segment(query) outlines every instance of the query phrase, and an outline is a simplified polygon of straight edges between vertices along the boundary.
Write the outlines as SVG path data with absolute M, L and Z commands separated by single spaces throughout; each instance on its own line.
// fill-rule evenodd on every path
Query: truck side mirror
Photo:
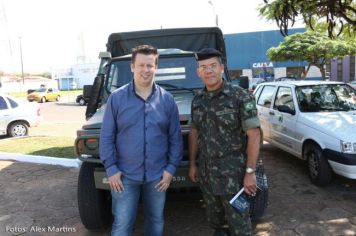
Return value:
M 100 102 L 101 90 L 102 87 L 104 82 L 105 75 L 101 74 L 98 74 L 95 79 L 93 85 L 90 89 L 90 92 L 86 92 L 89 93 L 90 98 L 87 106 L 85 116 L 86 114 L 86 120 L 87 120 L 92 116 L 93 116 L 97 109 Z M 83 90 L 83 94 L 84 96 L 84 92 Z

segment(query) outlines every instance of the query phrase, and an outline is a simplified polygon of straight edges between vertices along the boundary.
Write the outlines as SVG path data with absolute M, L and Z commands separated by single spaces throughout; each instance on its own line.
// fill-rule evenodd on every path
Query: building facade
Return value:
M 239 76 L 248 76 L 250 80 L 250 84 L 253 84 L 262 79 L 269 81 L 279 77 L 295 77 L 300 78 L 308 63 L 301 61 L 295 61 L 279 62 L 269 61 L 269 60 L 266 54 L 269 48 L 278 46 L 284 39 L 279 30 L 274 30 L 272 31 L 267 31 L 243 33 L 229 34 L 224 34 L 227 53 L 228 67 L 233 78 Z M 312 66 L 307 75 L 306 79 L 321 79 L 321 73 L 317 67 Z M 299 32 L 305 32 L 305 28 L 289 29 L 289 35 Z
M 66 69 L 57 69 L 52 72 L 52 78 L 58 81 L 58 85 L 60 90 L 82 89 L 84 85 L 88 85 L 93 84 L 95 78 L 97 74 L 99 66 L 99 63 L 85 63 L 83 64 L 78 64 L 74 65 L 70 68 Z

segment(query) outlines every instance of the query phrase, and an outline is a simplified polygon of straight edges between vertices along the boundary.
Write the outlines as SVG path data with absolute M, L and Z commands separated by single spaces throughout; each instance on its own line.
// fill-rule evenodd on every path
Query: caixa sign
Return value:
M 256 62 L 258 63 L 253 63 L 252 66 L 254 68 L 262 68 L 269 67 L 273 67 L 273 63 L 271 62 Z

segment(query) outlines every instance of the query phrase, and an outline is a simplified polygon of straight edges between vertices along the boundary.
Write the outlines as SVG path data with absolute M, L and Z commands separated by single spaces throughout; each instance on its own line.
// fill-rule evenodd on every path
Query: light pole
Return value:
M 218 26 L 218 15 L 215 10 L 215 8 L 213 4 L 212 0 L 209 0 L 208 2 L 212 7 L 215 18 L 215 24 L 217 28 Z
M 24 77 L 23 64 L 22 49 L 21 37 L 19 37 L 20 52 L 21 66 L 21 74 L 23 83 L 24 85 Z

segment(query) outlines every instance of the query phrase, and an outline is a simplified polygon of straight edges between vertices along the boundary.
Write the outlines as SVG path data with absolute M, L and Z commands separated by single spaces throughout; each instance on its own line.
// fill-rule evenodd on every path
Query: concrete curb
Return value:
M 28 155 L 20 154 L 16 153 L 12 153 L 0 152 L 0 160 L 13 160 L 21 162 L 26 162 L 42 164 L 59 165 L 66 167 L 73 167 L 78 168 L 80 167 L 82 162 L 78 159 L 59 158 L 53 157 L 42 156 Z

